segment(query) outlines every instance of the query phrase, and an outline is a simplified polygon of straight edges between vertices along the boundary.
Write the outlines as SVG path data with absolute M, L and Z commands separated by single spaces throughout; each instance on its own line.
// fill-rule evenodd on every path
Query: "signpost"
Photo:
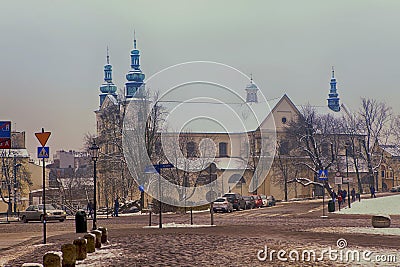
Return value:
M 146 166 L 144 170 L 145 173 L 158 173 L 159 181 L 159 223 L 159 228 L 162 228 L 162 210 L 161 191 L 161 169 L 166 168 L 173 168 L 174 166 L 174 165 L 169 163 L 167 164 L 163 164 L 159 163 L 154 165 Z
M 42 146 L 43 147 L 38 147 L 38 158 L 41 158 L 43 163 L 42 189 L 43 190 L 42 194 L 43 214 L 43 244 L 46 244 L 46 204 L 45 197 L 46 199 L 45 190 L 46 189 L 45 182 L 45 158 L 49 158 L 49 147 L 45 147 L 46 144 L 51 134 L 51 132 L 45 132 L 43 127 L 42 131 L 38 133 L 35 133 L 35 135 L 39 141 Z
M 326 170 L 319 170 L 319 179 L 324 185 L 324 182 L 328 180 L 328 170 L 324 169 Z M 322 188 L 323 194 L 323 215 L 320 217 L 325 218 L 328 217 L 325 214 L 325 188 L 323 184 Z

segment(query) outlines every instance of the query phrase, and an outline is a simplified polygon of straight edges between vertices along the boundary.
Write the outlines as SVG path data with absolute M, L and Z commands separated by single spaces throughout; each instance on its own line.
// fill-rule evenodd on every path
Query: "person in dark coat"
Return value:
M 119 201 L 117 196 L 114 202 L 114 216 L 116 217 L 120 216 L 118 215 L 119 207 Z
M 352 188 L 351 193 L 351 199 L 353 203 L 356 199 L 356 193 L 354 188 Z
M 93 204 L 90 200 L 87 205 L 88 217 L 89 215 L 92 219 L 93 218 L 94 208 L 93 209 Z

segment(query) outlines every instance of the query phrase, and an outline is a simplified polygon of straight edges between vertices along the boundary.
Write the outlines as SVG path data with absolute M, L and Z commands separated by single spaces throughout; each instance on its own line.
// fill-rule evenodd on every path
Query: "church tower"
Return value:
M 247 85 L 245 90 L 246 90 L 247 95 L 246 96 L 246 102 L 249 103 L 256 103 L 258 102 L 257 91 L 258 93 L 258 88 L 253 82 L 252 76 L 251 74 L 250 84 Z
M 104 67 L 104 82 L 100 87 L 101 94 L 99 95 L 100 99 L 100 107 L 101 107 L 107 95 L 110 94 L 116 98 L 118 98 L 117 97 L 116 93 L 117 89 L 116 85 L 113 83 L 112 78 L 112 66 L 109 61 L 109 55 L 108 46 L 107 48 L 107 63 Z
M 336 112 L 339 112 L 340 110 L 340 106 L 339 99 L 336 86 L 336 79 L 334 73 L 334 67 L 332 67 L 332 75 L 330 83 L 330 91 L 328 101 L 328 107 L 332 110 Z
M 143 92 L 142 91 L 143 89 L 145 76 L 142 72 L 140 68 L 140 53 L 136 46 L 136 42 L 135 33 L 134 34 L 134 45 L 130 55 L 131 59 L 131 69 L 126 75 L 127 82 L 125 84 L 125 94 L 126 99 L 129 99 L 135 97 L 140 97 Z

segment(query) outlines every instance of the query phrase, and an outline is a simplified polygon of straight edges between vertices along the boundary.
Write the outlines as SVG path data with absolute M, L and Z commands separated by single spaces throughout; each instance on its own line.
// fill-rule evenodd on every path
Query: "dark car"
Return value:
M 245 200 L 246 206 L 245 204 L 246 208 L 247 209 L 252 209 L 256 207 L 255 200 L 253 196 L 243 196 L 243 199 Z
M 243 209 L 245 209 L 245 202 L 243 198 L 240 194 L 236 193 L 227 193 L 222 196 L 225 197 L 226 197 L 230 203 L 232 203 L 234 209 L 238 210 Z
M 390 190 L 390 192 L 400 192 L 400 186 L 394 186 L 396 187 L 392 187 Z

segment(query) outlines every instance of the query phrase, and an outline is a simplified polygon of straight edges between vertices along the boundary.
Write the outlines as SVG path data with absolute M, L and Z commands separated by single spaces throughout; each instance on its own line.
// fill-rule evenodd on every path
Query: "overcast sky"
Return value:
M 129 53 L 132 48 L 133 30 L 135 29 L 141 56 L 141 67 L 147 77 L 171 65 L 194 60 L 206 60 L 220 62 L 236 68 L 246 74 L 251 73 L 267 99 L 279 97 L 286 93 L 297 104 L 326 105 L 332 65 L 335 66 L 340 99 L 349 106 L 358 107 L 361 96 L 387 101 L 399 113 L 399 58 L 400 36 L 398 32 L 400 21 L 400 1 L 339 0 L 333 1 L 310 0 L 276 1 L 265 0 L 255 1 L 212 0 L 206 1 L 133 1 L 114 1 L 92 0 L 83 1 L 25 0 L 2 0 L 0 12 L 0 75 L 1 79 L 0 120 L 12 120 L 14 129 L 26 131 L 29 151 L 36 157 L 35 147 L 39 144 L 33 135 L 43 127 L 52 133 L 49 143 L 53 154 L 58 149 L 81 149 L 85 132 L 95 133 L 95 111 L 99 104 L 99 87 L 103 80 L 103 66 L 105 62 L 106 47 L 110 46 L 110 52 L 114 81 L 119 88 L 123 88 L 130 63 Z

